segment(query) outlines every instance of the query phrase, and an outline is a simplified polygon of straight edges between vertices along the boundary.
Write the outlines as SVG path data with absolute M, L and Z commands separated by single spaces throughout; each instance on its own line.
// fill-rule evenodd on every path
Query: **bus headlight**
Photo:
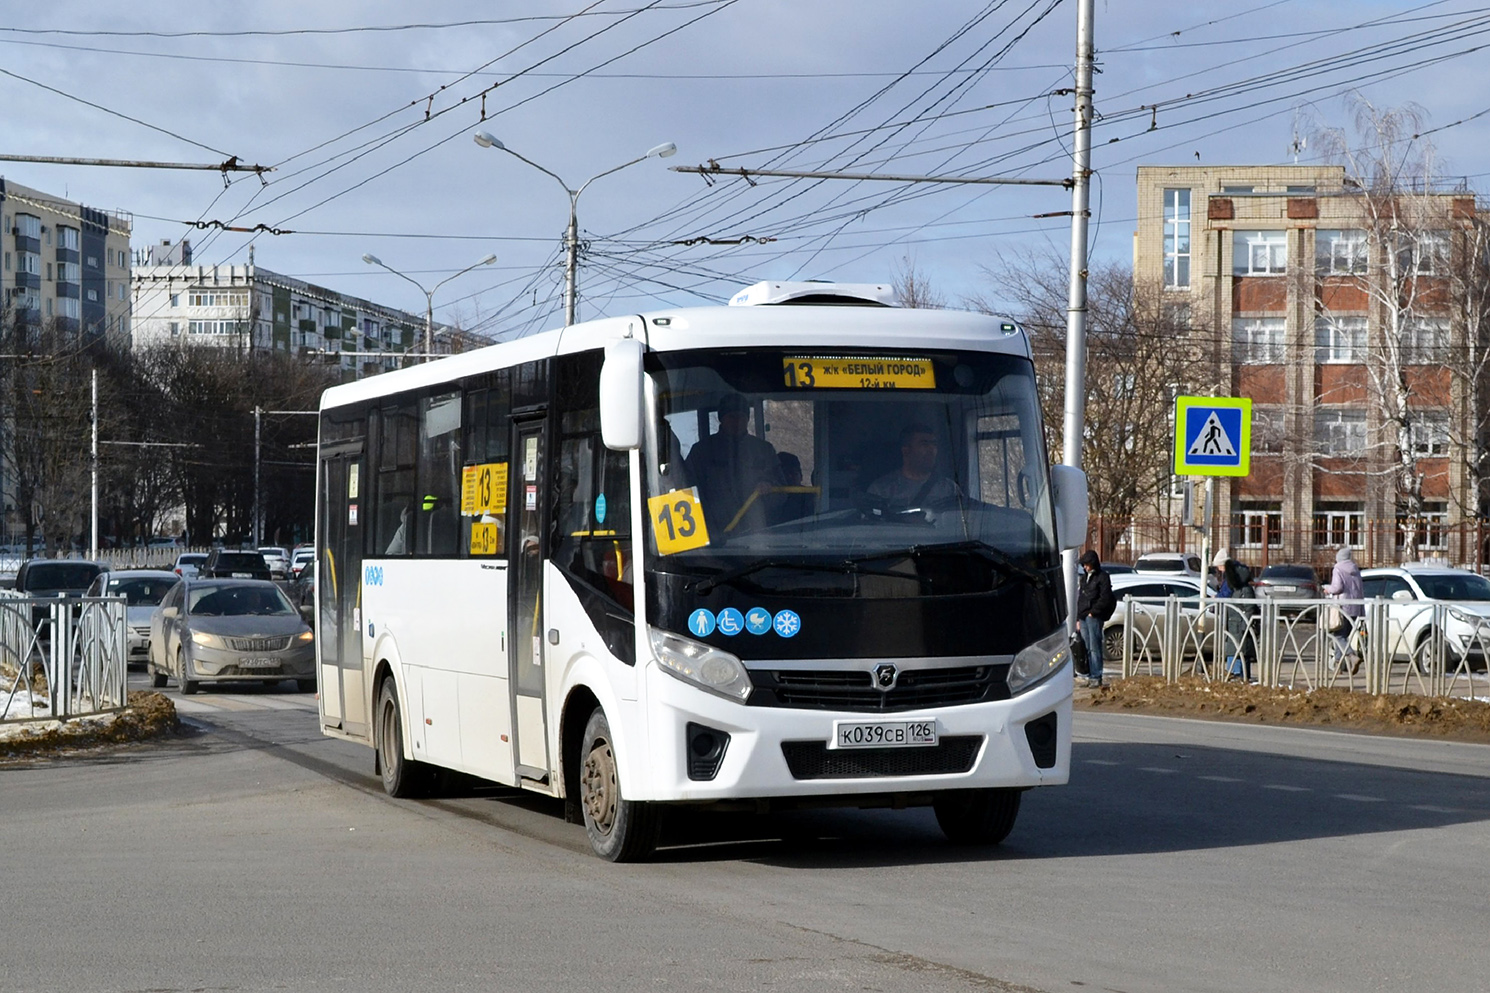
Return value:
M 752 688 L 748 673 L 739 658 L 722 650 L 664 630 L 649 628 L 650 641 L 655 657 L 664 671 L 684 681 L 737 702 L 744 702 Z
M 1062 625 L 1052 634 L 1028 646 L 1016 655 L 1009 671 L 1007 681 L 1011 693 L 1016 694 L 1034 685 L 1065 666 L 1069 656 L 1068 630 Z

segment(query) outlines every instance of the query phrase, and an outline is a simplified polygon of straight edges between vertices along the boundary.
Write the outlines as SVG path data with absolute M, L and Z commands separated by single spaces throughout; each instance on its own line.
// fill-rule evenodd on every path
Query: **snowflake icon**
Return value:
M 791 638 L 801 629 L 800 617 L 793 611 L 783 610 L 777 613 L 774 618 L 773 626 L 777 634 L 784 638 Z

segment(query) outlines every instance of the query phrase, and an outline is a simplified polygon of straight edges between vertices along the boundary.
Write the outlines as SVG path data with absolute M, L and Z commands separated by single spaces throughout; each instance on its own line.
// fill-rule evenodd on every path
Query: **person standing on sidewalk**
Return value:
M 1330 582 L 1322 590 L 1328 596 L 1348 601 L 1360 601 L 1364 595 L 1362 577 L 1359 567 L 1353 560 L 1350 546 L 1342 545 L 1338 548 Z M 1328 632 L 1333 636 L 1336 649 L 1336 659 L 1342 671 L 1358 672 L 1361 665 L 1361 656 L 1351 649 L 1349 639 L 1356 627 L 1362 623 L 1364 608 L 1360 602 L 1347 602 L 1340 605 L 1338 609 L 1341 616 L 1340 623 Z
M 1112 589 L 1110 576 L 1102 568 L 1097 553 L 1089 548 L 1078 559 L 1081 570 L 1076 608 L 1080 631 L 1087 650 L 1089 673 L 1086 686 L 1100 687 L 1103 676 L 1103 626 L 1115 611 L 1116 603 Z

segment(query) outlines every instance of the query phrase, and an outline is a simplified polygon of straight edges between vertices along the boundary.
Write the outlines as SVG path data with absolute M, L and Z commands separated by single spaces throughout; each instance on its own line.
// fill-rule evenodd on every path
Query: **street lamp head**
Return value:
M 364 254 L 362 257 L 362 261 L 367 264 L 382 266 L 383 264 L 380 259 L 370 254 Z
M 671 142 L 667 142 L 654 147 L 647 152 L 645 157 L 648 158 L 656 157 L 661 158 L 666 158 L 675 154 L 677 150 L 675 143 Z
M 480 146 L 486 148 L 493 148 L 504 150 L 505 146 L 498 138 L 485 131 L 478 131 L 473 136 L 473 140 Z
M 477 264 L 480 265 L 488 265 L 493 263 L 497 260 L 497 256 L 494 254 L 489 254 Z

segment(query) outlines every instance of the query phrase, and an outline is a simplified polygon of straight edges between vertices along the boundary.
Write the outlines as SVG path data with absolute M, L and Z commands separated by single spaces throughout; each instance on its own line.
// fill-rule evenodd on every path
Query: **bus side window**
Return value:
M 559 358 L 556 371 L 559 438 L 556 478 L 553 563 L 630 611 L 632 607 L 629 453 L 606 450 L 600 436 L 597 387 L 601 354 L 597 351 Z
M 377 485 L 372 554 L 391 556 L 409 555 L 414 551 L 417 522 L 414 517 L 416 442 L 418 423 L 417 405 L 407 398 L 397 406 L 384 406 L 379 415 Z
M 449 557 L 457 556 L 460 507 L 462 402 L 460 393 L 454 392 L 428 398 L 420 402 L 418 533 L 417 553 Z
M 483 481 L 490 487 L 494 480 L 499 486 L 502 470 L 495 469 L 509 464 L 511 392 L 511 369 L 499 369 L 482 378 L 480 386 L 466 391 L 464 422 L 463 465 L 475 469 L 468 484 L 463 474 L 458 492 L 464 504 L 464 485 L 478 486 L 477 492 L 472 494 L 472 514 L 460 509 L 458 541 L 464 555 L 471 557 L 501 557 L 505 555 L 507 494 L 504 487 L 499 492 L 483 491 L 479 487 Z M 480 506 L 483 496 L 487 506 Z

